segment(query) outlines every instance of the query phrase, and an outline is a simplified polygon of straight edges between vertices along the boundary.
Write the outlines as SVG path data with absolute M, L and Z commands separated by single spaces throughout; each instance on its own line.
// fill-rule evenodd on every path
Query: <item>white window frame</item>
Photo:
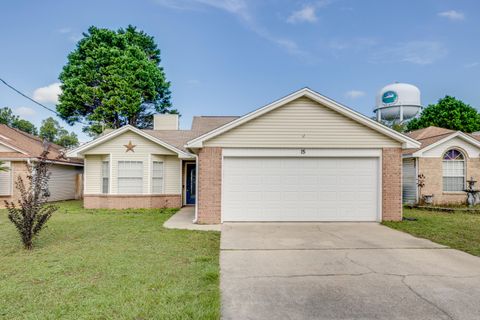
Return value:
M 117 193 L 120 194 L 143 194 L 144 172 L 143 161 L 125 161 L 121 160 L 123 161 L 118 161 L 117 166 Z M 121 181 L 125 180 L 129 180 L 127 179 L 135 180 L 133 179 L 140 180 L 141 191 L 139 192 L 130 192 L 126 193 L 121 191 L 121 187 L 120 185 Z M 121 168 L 122 164 L 123 163 L 135 163 L 140 164 L 140 175 L 138 176 L 126 176 L 121 174 L 126 172 L 123 172 Z
M 8 190 L 5 192 L 7 193 L 0 192 L 0 196 L 11 196 L 13 192 L 12 193 L 13 189 L 12 168 L 11 161 L 4 161 L 4 166 L 8 168 L 8 171 L 2 172 L 0 174 L 4 175 L 8 177 Z
M 151 171 L 151 188 L 150 192 L 153 194 L 165 194 L 165 166 L 164 161 L 155 160 L 150 163 L 152 164 Z M 157 164 L 161 164 L 162 168 L 162 176 L 160 177 L 156 177 L 154 174 L 155 168 L 154 170 L 156 162 Z M 161 188 L 162 188 L 161 192 L 155 192 L 154 189 L 154 179 L 161 179 Z
M 108 160 L 103 160 L 102 162 L 101 175 L 101 193 L 104 194 L 109 194 L 110 192 L 110 181 L 111 177 L 110 172 L 110 161 Z M 105 171 L 105 166 L 107 167 Z M 105 188 L 106 186 L 106 191 L 105 193 Z M 105 186 L 105 181 L 106 181 L 106 185 Z M 106 172 L 106 176 L 105 174 Z
M 451 148 L 443 153 L 442 160 L 442 192 L 447 193 L 455 193 L 464 192 L 466 185 L 466 160 L 465 153 L 460 150 L 456 148 Z M 446 190 L 445 185 L 445 178 L 462 178 L 462 186 L 460 190 Z M 448 173 L 449 170 L 453 171 L 456 168 L 447 168 L 444 166 L 448 166 L 449 163 L 462 163 L 463 169 L 463 175 L 459 175 L 454 173 Z M 462 159 L 456 160 L 458 159 L 450 159 L 446 160 L 445 155 L 452 150 L 457 151 L 461 155 Z M 446 173 L 447 170 L 447 175 Z

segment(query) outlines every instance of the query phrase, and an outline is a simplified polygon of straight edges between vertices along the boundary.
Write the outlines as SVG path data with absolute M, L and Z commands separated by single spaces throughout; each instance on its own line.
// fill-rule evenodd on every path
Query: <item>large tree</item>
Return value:
M 40 129 L 40 137 L 54 143 L 62 146 L 68 149 L 74 147 L 78 146 L 79 142 L 77 136 L 74 132 L 69 132 L 61 126 L 58 121 L 50 117 L 44 120 L 43 119 Z
M 7 107 L 3 107 L 5 108 L 0 108 L 0 123 L 4 124 L 10 127 L 15 128 L 28 133 L 31 134 L 36 135 L 37 133 L 37 129 L 34 124 L 26 120 L 20 118 L 19 116 L 15 115 L 11 109 Z
M 117 128 L 127 124 L 142 128 L 151 127 L 153 113 L 178 113 L 172 107 L 170 100 L 170 84 L 166 79 L 164 71 L 160 64 L 160 51 L 152 37 L 132 26 L 116 31 L 91 26 L 78 43 L 76 49 L 68 55 L 68 61 L 59 77 L 62 89 L 57 110 L 63 119 L 72 124 L 79 122 L 85 123 L 84 131 L 92 135 L 100 134 L 104 128 Z
M 446 96 L 439 100 L 437 104 L 428 105 L 422 112 L 419 118 L 412 119 L 407 125 L 407 130 L 409 131 L 434 126 L 470 133 L 476 131 L 480 131 L 480 115 L 475 108 L 451 96 Z

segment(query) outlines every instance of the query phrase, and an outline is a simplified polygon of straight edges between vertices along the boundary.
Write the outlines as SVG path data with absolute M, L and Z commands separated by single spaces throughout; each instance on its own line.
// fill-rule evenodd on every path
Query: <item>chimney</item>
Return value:
M 177 114 L 154 114 L 153 123 L 153 129 L 156 130 L 179 130 L 179 115 Z

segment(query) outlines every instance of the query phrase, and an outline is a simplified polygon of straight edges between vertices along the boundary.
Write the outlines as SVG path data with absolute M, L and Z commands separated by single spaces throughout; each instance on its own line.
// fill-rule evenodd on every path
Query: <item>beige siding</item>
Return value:
M 106 157 L 103 155 L 86 155 L 84 161 L 84 165 L 85 165 L 84 169 L 85 189 L 85 194 L 96 194 L 101 193 L 101 180 L 102 166 L 102 162 Z
M 101 144 L 85 152 L 84 154 L 115 154 L 124 157 L 133 159 L 143 155 L 150 154 L 150 153 L 155 154 L 176 155 L 177 154 L 133 132 L 128 131 Z M 133 145 L 136 145 L 133 152 L 126 152 L 125 144 L 126 146 L 131 141 Z
M 422 153 L 422 157 L 427 157 L 442 158 L 445 152 L 452 148 L 457 148 L 464 152 L 470 158 L 479 158 L 480 149 L 474 145 L 458 137 L 455 137 L 433 148 Z
M 76 175 L 82 173 L 82 168 L 73 166 L 59 165 L 53 165 L 50 169 L 51 174 L 50 178 L 49 185 L 50 196 L 49 201 L 55 201 L 75 199 L 76 189 Z
M 118 194 L 118 161 L 142 161 L 143 165 L 143 194 L 151 194 L 151 162 L 155 160 L 164 162 L 164 193 L 169 194 L 181 194 L 181 188 L 180 182 L 181 172 L 180 160 L 177 154 L 133 132 L 127 132 L 85 152 L 86 170 L 85 174 L 86 184 L 86 189 L 85 194 L 97 194 L 101 193 L 101 166 L 102 160 L 110 160 L 110 194 Z M 133 151 L 126 152 L 125 145 L 130 141 L 136 146 Z
M 346 148 L 400 147 L 401 143 L 342 115 L 307 98 L 300 98 L 214 138 L 204 143 L 205 146 L 214 147 L 284 147 L 296 148 L 300 147 L 313 148 Z
M 164 164 L 164 194 L 181 194 L 181 161 L 178 157 L 172 156 L 152 155 L 152 161 L 162 161 Z

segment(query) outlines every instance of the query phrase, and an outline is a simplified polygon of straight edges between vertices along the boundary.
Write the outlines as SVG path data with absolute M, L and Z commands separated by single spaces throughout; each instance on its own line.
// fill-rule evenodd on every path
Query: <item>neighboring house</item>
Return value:
M 85 162 L 85 184 L 84 207 L 91 208 L 177 207 L 196 203 L 196 222 L 201 224 L 229 221 L 366 221 L 401 220 L 402 214 L 401 173 L 402 169 L 401 154 L 403 148 L 419 148 L 418 142 L 309 89 L 305 88 L 241 117 L 194 117 L 191 130 L 178 130 L 178 118 L 174 115 L 155 115 L 153 130 L 140 130 L 131 126 L 126 126 L 108 133 L 70 152 L 70 156 L 83 157 Z
M 427 128 L 409 132 L 408 136 L 420 142 L 421 146 L 417 148 L 403 150 L 403 198 L 405 203 L 414 203 L 426 195 L 433 195 L 432 201 L 437 204 L 466 203 L 466 181 L 472 177 L 476 180 L 480 179 L 480 136 L 432 126 Z M 417 184 L 419 174 L 425 175 L 425 185 L 422 189 L 420 196 Z
M 9 170 L 4 172 L 0 172 L 0 207 L 4 207 L 4 200 L 13 201 L 18 200 L 20 195 L 18 190 L 15 186 L 16 179 L 20 176 L 25 178 L 27 174 L 27 163 L 36 160 L 44 150 L 43 142 L 40 138 L 2 124 L 0 124 L 0 160 L 4 161 Z M 54 144 L 50 144 L 48 157 L 52 162 L 50 169 L 51 175 L 49 183 L 50 201 L 68 200 L 77 198 L 81 196 L 81 182 L 79 182 L 83 169 L 83 160 L 79 159 L 57 159 L 61 153 L 62 147 Z M 80 189 L 76 189 L 78 185 Z

